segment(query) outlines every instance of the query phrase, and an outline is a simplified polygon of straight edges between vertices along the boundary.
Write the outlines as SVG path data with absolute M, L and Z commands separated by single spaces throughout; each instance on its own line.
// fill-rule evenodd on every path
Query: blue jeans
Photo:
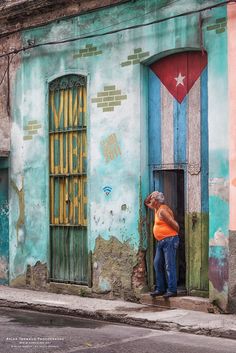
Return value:
M 155 255 L 154 262 L 154 266 L 156 277 L 156 286 L 155 290 L 162 292 L 166 292 L 166 288 L 168 292 L 177 292 L 177 288 L 176 265 L 176 252 L 179 245 L 179 236 L 170 236 L 158 242 Z M 167 287 L 166 284 L 166 279 L 167 281 Z

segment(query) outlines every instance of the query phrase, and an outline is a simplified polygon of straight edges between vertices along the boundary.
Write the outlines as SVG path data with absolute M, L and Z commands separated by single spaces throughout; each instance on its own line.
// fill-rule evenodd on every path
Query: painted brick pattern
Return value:
M 141 60 L 149 56 L 151 54 L 148 52 L 143 52 L 142 48 L 138 48 L 134 49 L 133 53 L 127 57 L 127 61 L 121 63 L 121 67 L 125 67 L 131 65 L 139 64 Z
M 32 140 L 34 136 L 38 134 L 38 130 L 42 127 L 41 124 L 39 124 L 37 120 L 32 120 L 34 121 L 29 121 L 27 125 L 24 128 L 24 135 L 23 139 L 26 141 Z
M 96 103 L 98 108 L 102 108 L 104 113 L 105 112 L 112 112 L 116 106 L 120 106 L 122 102 L 122 101 L 127 99 L 127 95 L 123 94 L 122 94 L 121 90 L 117 89 L 115 85 L 110 85 L 112 86 L 104 86 L 104 90 L 100 92 L 97 93 L 97 97 L 93 98 L 92 99 L 92 103 Z
M 83 57 L 95 56 L 100 55 L 102 54 L 102 50 L 98 50 L 96 46 L 94 46 L 91 44 L 87 44 L 85 48 L 80 49 L 78 54 L 74 54 L 73 57 L 75 59 Z
M 225 32 L 226 26 L 227 26 L 227 22 L 226 17 L 221 18 L 217 19 L 215 23 L 207 27 L 208 32 L 209 31 L 213 31 L 214 30 L 216 34 L 219 34 Z

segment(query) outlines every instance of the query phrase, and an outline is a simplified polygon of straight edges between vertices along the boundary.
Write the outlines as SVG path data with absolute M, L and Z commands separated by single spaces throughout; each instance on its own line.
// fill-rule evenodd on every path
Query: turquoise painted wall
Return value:
M 86 75 L 88 79 L 88 190 L 89 207 L 88 218 L 89 249 L 94 250 L 96 238 L 100 235 L 106 239 L 115 236 L 122 242 L 126 241 L 136 250 L 147 242 L 140 232 L 140 221 L 145 214 L 142 204 L 142 200 L 149 190 L 149 184 L 147 146 L 147 80 L 145 66 L 168 53 L 188 49 L 200 49 L 201 45 L 198 13 L 164 22 L 95 38 L 85 39 L 64 44 L 50 45 L 31 49 L 23 53 L 20 67 L 17 73 L 12 97 L 13 113 L 11 148 L 10 233 L 11 249 L 10 254 L 10 278 L 13 279 L 24 273 L 28 264 L 33 265 L 38 261 L 48 262 L 49 249 L 48 245 L 49 235 L 48 219 L 49 211 L 48 180 L 48 83 L 56 77 L 71 73 Z M 22 32 L 22 41 L 26 45 L 29 40 L 39 43 L 72 38 L 94 33 L 100 33 L 171 16 L 215 3 L 215 1 L 201 1 L 193 0 L 186 5 L 186 1 L 181 0 L 177 2 L 149 0 L 140 0 L 69 19 L 58 21 L 43 27 Z M 225 8 L 212 10 L 203 14 L 203 43 L 208 53 L 209 125 L 209 168 L 211 181 L 222 180 L 227 195 L 228 168 L 227 121 L 227 47 L 226 33 L 208 28 L 219 19 L 226 16 Z M 210 239 L 220 228 L 227 238 L 228 201 L 222 199 L 216 188 L 211 188 L 210 199 Z M 94 100 L 111 85 L 113 90 L 121 91 L 120 105 L 114 107 L 114 111 L 104 111 Z M 101 143 L 106 143 L 109 136 L 114 134 L 119 152 L 113 159 L 106 162 Z M 30 140 L 26 129 L 30 126 L 37 126 L 37 132 Z M 221 217 L 216 219 L 214 212 L 215 199 L 222 212 Z M 108 196 L 103 190 L 106 185 L 113 189 Z
M 204 43 L 208 52 L 208 65 L 209 69 L 208 94 L 209 99 L 208 110 L 209 136 L 209 236 L 209 268 L 210 290 L 210 298 L 218 303 L 222 308 L 226 308 L 228 299 L 228 248 L 229 226 L 229 169 L 228 152 L 229 148 L 228 143 L 229 139 L 228 122 L 228 90 L 227 35 L 227 31 L 217 34 L 217 29 L 210 29 L 208 25 L 204 34 Z M 217 25 L 217 21 L 226 19 L 227 13 L 225 8 L 215 9 L 214 14 L 217 20 L 215 22 L 209 19 L 213 25 Z

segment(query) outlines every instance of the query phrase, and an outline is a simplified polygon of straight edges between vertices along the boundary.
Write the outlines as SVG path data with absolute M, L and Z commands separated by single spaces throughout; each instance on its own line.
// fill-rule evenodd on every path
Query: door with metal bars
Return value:
M 86 120 L 86 79 L 84 76 L 72 75 L 68 75 L 52 81 L 49 86 L 49 160 L 50 182 L 49 181 L 50 204 L 50 280 L 58 282 L 84 284 L 88 284 L 88 258 L 87 235 L 87 177 L 86 173 L 87 169 L 86 162 L 87 157 Z

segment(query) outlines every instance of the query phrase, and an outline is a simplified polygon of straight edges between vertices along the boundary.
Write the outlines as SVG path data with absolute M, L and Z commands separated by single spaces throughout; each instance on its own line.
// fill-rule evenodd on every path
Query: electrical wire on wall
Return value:
M 105 27 L 81 36 L 69 39 L 54 41 L 47 42 L 29 45 L 30 46 L 24 46 L 18 49 L 14 49 L 6 53 L 0 54 L 0 59 L 6 57 L 12 57 L 8 61 L 7 68 L 4 73 L 0 82 L 0 87 L 3 82 L 9 69 L 11 63 L 14 56 L 19 53 L 36 48 L 51 45 L 58 45 L 77 41 L 94 38 L 110 35 L 124 31 L 129 30 L 145 27 L 155 24 L 162 23 L 169 20 L 191 15 L 194 14 L 199 14 L 199 20 L 201 24 L 199 23 L 200 28 L 202 25 L 202 21 L 201 12 L 209 10 L 227 5 L 231 3 L 236 3 L 236 0 L 228 0 L 223 2 L 222 2 L 196 10 L 183 13 L 163 18 L 164 19 L 155 20 L 151 22 L 135 25 L 114 30 L 101 33 L 95 33 L 110 27 L 110 26 Z M 200 34 L 201 43 L 202 45 L 202 34 Z M 126 20 L 130 21 L 139 17 L 139 16 L 132 19 Z M 118 24 L 122 23 L 127 21 L 122 21 Z M 149 12 L 144 15 L 150 14 Z
M 146 23 L 131 26 L 118 29 L 111 31 L 100 33 L 94 33 L 105 29 L 103 28 L 90 33 L 94 34 L 85 35 L 69 39 L 54 41 L 47 42 L 35 44 L 25 47 L 20 47 L 22 48 L 12 50 L 7 53 L 0 54 L 0 58 L 6 57 L 7 56 L 11 54 L 17 54 L 31 49 L 45 46 L 50 45 L 55 45 L 68 43 L 86 39 L 96 38 L 121 32 L 123 31 L 135 29 L 148 26 L 155 24 L 161 23 L 169 20 L 174 19 L 181 17 L 200 13 L 204 11 L 213 9 L 219 7 L 221 7 L 230 3 L 236 3 L 236 0 L 228 0 L 226 1 L 202 8 L 201 9 L 187 12 L 171 16 L 161 19 Z
M 7 57 L 7 66 L 4 72 L 0 82 L 0 86 L 2 85 L 6 76 L 7 76 L 7 111 L 9 118 L 10 116 L 10 66 L 12 62 L 14 57 L 15 57 L 15 54 L 8 54 Z

